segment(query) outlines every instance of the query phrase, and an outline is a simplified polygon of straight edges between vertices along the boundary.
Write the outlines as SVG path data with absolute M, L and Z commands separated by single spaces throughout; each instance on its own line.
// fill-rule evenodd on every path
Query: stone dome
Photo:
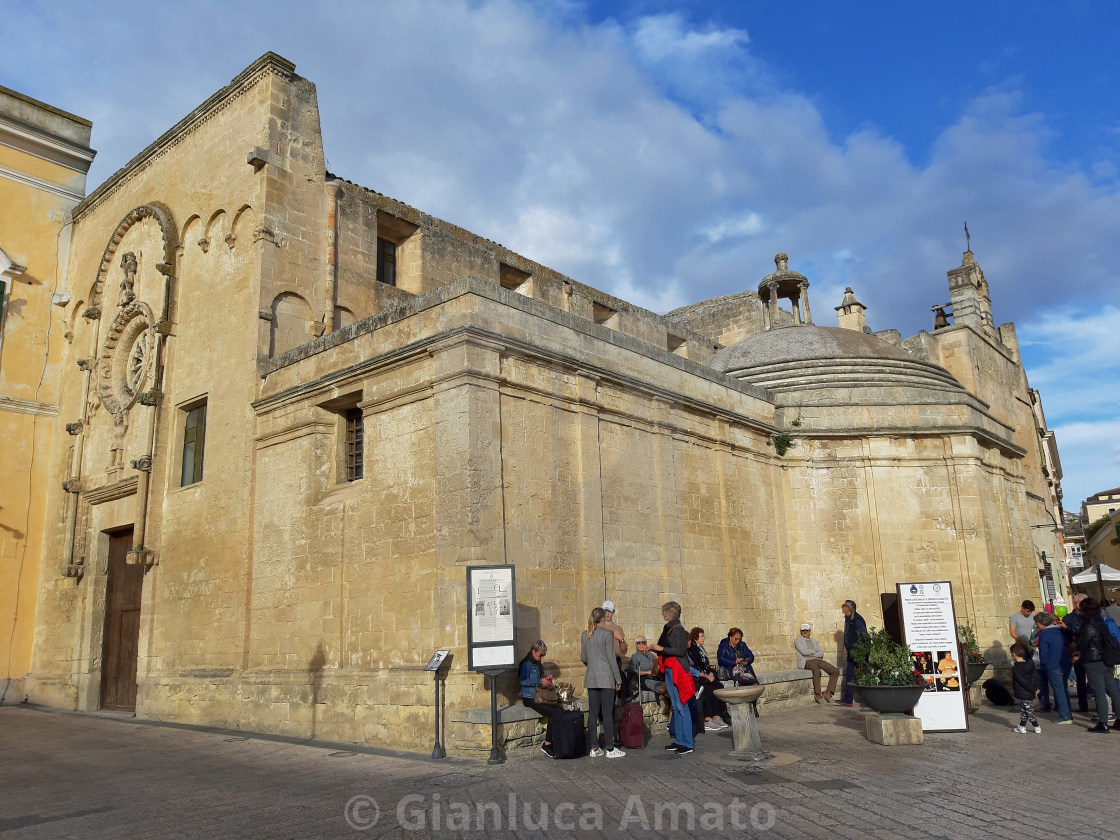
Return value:
M 771 329 L 748 338 L 720 351 L 706 362 L 708 366 L 745 382 L 763 387 L 773 392 L 823 388 L 849 388 L 914 387 L 924 390 L 960 392 L 964 390 L 954 377 L 938 365 L 914 359 L 903 348 L 870 334 L 850 329 L 809 325 L 791 325 Z

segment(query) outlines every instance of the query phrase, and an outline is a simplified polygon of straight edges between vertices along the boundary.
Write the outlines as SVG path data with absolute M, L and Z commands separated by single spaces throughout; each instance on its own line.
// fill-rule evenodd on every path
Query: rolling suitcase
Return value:
M 568 711 L 559 709 L 552 714 L 552 748 L 554 758 L 561 759 L 581 758 L 588 753 L 585 740 L 585 721 L 583 712 L 579 710 Z
M 642 706 L 636 702 L 632 702 L 623 707 L 622 717 L 618 727 L 618 739 L 623 747 L 627 749 L 642 749 L 644 745 L 644 719 Z

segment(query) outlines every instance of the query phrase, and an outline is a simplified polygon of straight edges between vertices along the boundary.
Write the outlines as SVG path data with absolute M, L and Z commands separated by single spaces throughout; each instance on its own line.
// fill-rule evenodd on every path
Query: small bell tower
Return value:
M 980 266 L 975 262 L 972 250 L 966 250 L 963 255 L 962 265 L 947 272 L 951 299 L 954 326 L 968 325 L 976 328 L 994 331 L 994 327 L 988 285 Z

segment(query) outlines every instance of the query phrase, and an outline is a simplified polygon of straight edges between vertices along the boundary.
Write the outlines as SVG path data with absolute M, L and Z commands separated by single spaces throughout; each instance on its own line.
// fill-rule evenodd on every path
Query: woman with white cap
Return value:
M 799 638 L 795 639 L 795 647 L 797 654 L 797 664 L 799 669 L 807 669 L 811 671 L 812 676 L 815 702 L 820 703 L 822 699 L 820 671 L 824 670 L 829 676 L 828 686 L 823 695 L 824 700 L 831 703 L 838 678 L 839 672 L 837 667 L 824 659 L 823 651 L 817 641 L 811 638 L 811 624 L 805 623 L 801 625 Z

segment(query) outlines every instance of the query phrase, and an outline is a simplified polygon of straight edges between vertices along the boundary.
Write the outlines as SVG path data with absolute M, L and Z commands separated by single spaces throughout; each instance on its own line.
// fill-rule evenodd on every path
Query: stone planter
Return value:
M 861 701 L 875 711 L 884 714 L 905 714 L 911 712 L 925 690 L 923 685 L 911 686 L 854 686 L 855 690 L 859 695 Z
M 978 682 L 987 668 L 989 663 L 985 661 L 979 662 L 968 662 L 967 680 L 970 685 Z

